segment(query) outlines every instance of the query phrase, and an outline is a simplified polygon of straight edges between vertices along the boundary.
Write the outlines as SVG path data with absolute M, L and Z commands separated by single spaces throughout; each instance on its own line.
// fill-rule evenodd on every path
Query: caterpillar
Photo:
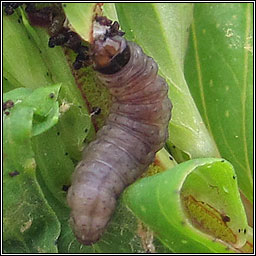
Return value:
M 168 86 L 166 82 L 158 73 L 158 66 L 152 58 L 146 55 L 138 45 L 125 39 L 116 22 L 112 24 L 98 18 L 95 22 L 95 27 L 93 35 L 93 41 L 90 51 L 93 67 L 99 80 L 108 88 L 113 99 L 109 115 L 103 127 L 98 132 L 95 140 L 84 149 L 83 158 L 76 167 L 72 177 L 72 183 L 68 191 L 67 202 L 71 209 L 70 222 L 74 233 L 79 242 L 86 245 L 90 245 L 98 241 L 105 229 L 115 209 L 116 201 L 126 186 L 134 182 L 149 166 L 153 162 L 156 152 L 163 147 L 168 136 L 168 124 L 171 117 L 172 104 L 168 97 Z M 100 27 L 100 33 L 96 30 Z M 105 31 L 101 32 L 104 26 Z

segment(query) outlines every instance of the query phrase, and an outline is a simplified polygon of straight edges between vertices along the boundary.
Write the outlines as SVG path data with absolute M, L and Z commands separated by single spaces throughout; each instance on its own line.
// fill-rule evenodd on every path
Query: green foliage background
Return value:
M 11 99 L 16 103 L 10 111 L 10 115 L 4 115 L 4 171 L 3 176 L 4 194 L 4 252 L 42 253 L 133 252 L 144 252 L 152 243 L 156 252 L 188 252 L 193 253 L 230 252 L 235 248 L 240 248 L 251 235 L 239 194 L 238 187 L 249 201 L 253 201 L 253 108 L 252 47 L 253 29 L 252 25 L 253 5 L 248 3 L 190 4 L 158 3 L 152 4 L 140 3 L 104 4 L 103 9 L 105 15 L 120 22 L 122 30 L 126 31 L 126 38 L 139 44 L 147 54 L 155 59 L 159 66 L 159 71 L 169 84 L 169 96 L 174 106 L 169 129 L 170 134 L 166 147 L 176 160 L 171 162 L 165 149 L 157 155 L 168 171 L 138 181 L 127 189 L 119 202 L 117 209 L 109 226 L 101 240 L 91 247 L 80 245 L 74 237 L 68 223 L 69 211 L 66 202 L 66 192 L 62 190 L 63 185 L 69 185 L 71 176 L 75 166 L 81 158 L 81 150 L 96 135 L 83 97 L 85 94 L 91 105 L 96 104 L 103 108 L 102 122 L 107 114 L 109 95 L 95 81 L 94 73 L 90 69 L 84 70 L 74 76 L 69 65 L 73 55 L 60 47 L 48 48 L 48 35 L 44 29 L 30 26 L 22 9 L 18 9 L 12 16 L 3 15 L 3 81 L 4 101 Z M 235 244 L 227 239 L 224 245 L 193 227 L 181 204 L 180 192 L 182 188 L 188 193 L 217 210 L 231 217 L 231 221 L 227 225 L 227 232 L 236 234 L 237 239 Z M 88 41 L 94 4 L 81 4 L 67 3 L 62 6 L 73 27 L 84 39 Z M 138 219 L 154 231 L 154 236 L 147 240 L 138 230 Z M 21 173 L 13 178 L 8 174 L 16 169 Z M 197 186 L 185 186 L 189 180 L 195 180 Z M 212 231 L 214 224 L 213 219 L 208 218 L 208 223 Z M 218 187 L 219 194 L 215 194 L 211 186 Z M 229 161 L 233 167 L 228 162 L 222 163 L 220 156 Z M 175 162 L 182 163 L 172 168 Z M 227 244 L 233 248 L 227 251 Z M 54 98 L 49 97 L 50 93 L 54 93 Z

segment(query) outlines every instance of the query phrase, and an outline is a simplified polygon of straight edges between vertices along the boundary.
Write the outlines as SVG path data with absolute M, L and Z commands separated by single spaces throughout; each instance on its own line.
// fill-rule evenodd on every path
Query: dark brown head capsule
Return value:
M 112 36 L 114 37 L 100 38 L 96 39 L 92 47 L 92 53 L 91 53 L 94 69 L 102 73 L 107 74 L 112 74 L 118 72 L 123 67 L 127 64 L 130 58 L 130 51 L 125 40 L 119 36 Z

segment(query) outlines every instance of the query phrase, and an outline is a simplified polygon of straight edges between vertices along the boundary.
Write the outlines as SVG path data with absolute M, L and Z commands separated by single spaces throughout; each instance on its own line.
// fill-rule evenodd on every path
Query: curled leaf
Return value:
M 236 179 L 234 170 L 231 164 L 221 159 L 206 158 L 202 159 L 191 160 L 176 166 L 168 171 L 149 177 L 142 179 L 129 187 L 124 194 L 124 199 L 128 206 L 136 216 L 153 230 L 155 234 L 163 243 L 167 247 L 174 252 L 193 253 L 227 252 L 227 245 L 234 250 L 245 245 L 246 239 L 245 231 L 247 228 L 247 221 L 243 206 L 240 197 Z

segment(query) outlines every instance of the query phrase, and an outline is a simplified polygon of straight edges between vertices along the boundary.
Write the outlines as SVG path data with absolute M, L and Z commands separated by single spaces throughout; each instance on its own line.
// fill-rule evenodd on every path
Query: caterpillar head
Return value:
M 126 65 L 129 60 L 130 56 L 130 51 L 127 45 L 127 41 L 123 38 L 124 32 L 119 30 L 119 24 L 116 22 L 113 23 L 105 17 L 98 17 L 94 23 L 93 36 L 93 42 L 91 50 L 91 55 L 93 63 L 94 69 L 102 73 L 107 74 L 112 74 L 117 72 L 125 65 Z

